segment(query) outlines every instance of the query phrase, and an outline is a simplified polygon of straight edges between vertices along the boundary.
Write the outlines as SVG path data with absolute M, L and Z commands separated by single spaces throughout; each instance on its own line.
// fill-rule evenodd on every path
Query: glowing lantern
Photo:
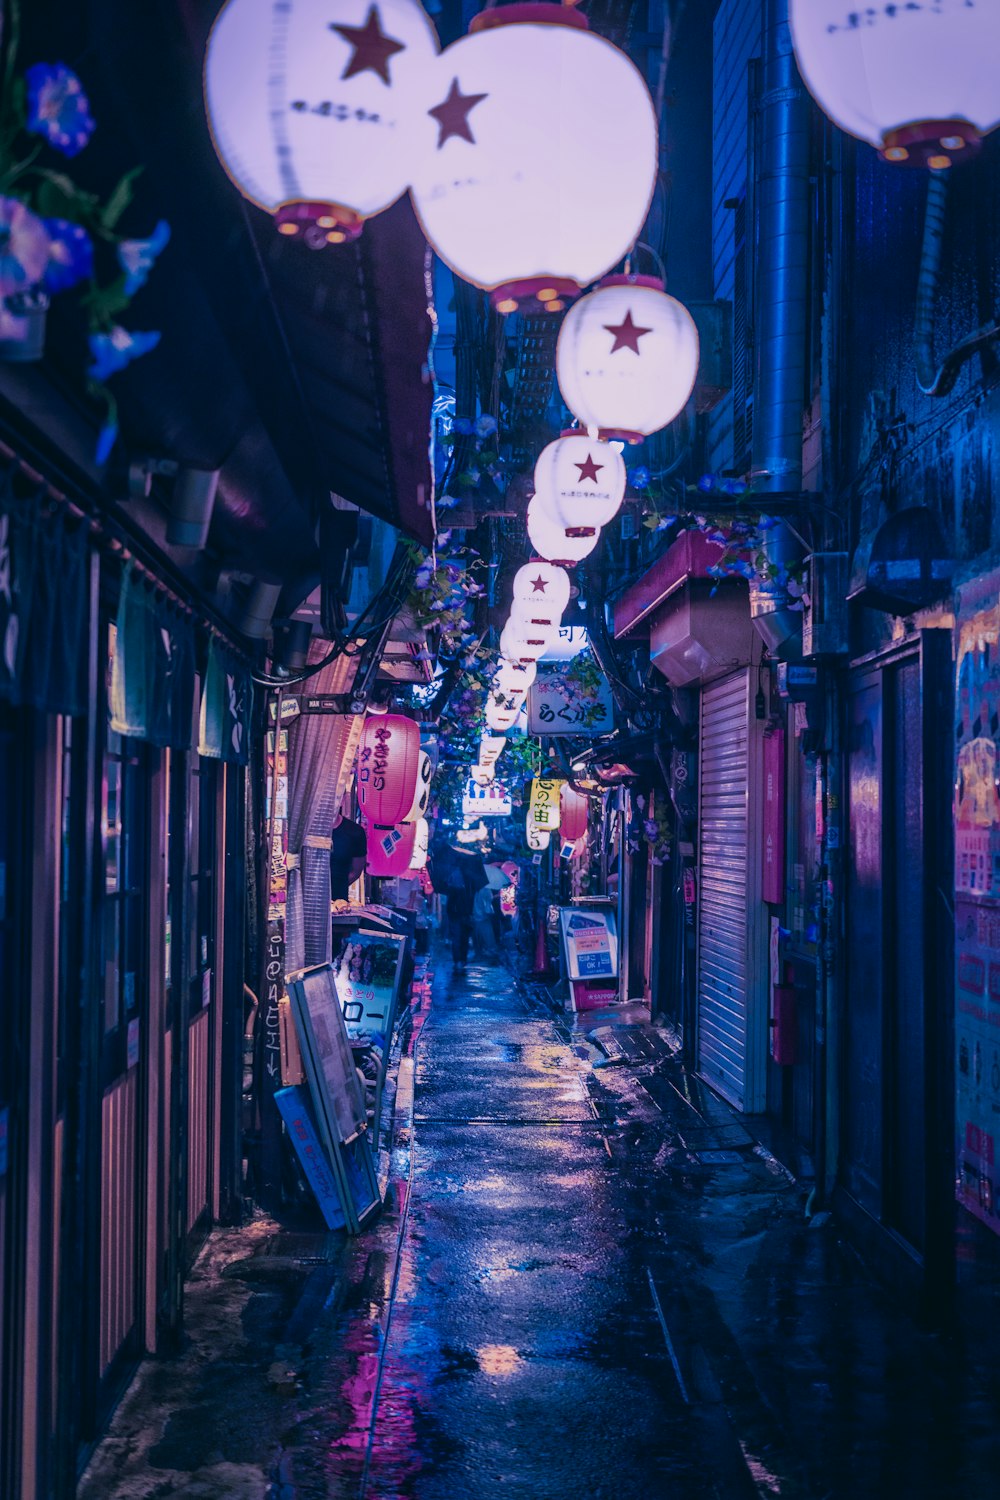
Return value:
M 419 871 L 425 868 L 428 861 L 430 833 L 429 825 L 426 819 L 421 818 L 417 821 L 413 852 L 411 856 L 409 867 L 409 871 Z
M 417 788 L 420 758 L 420 732 L 417 723 L 403 716 L 386 714 L 366 718 L 359 745 L 357 767 L 358 798 L 362 813 L 369 822 L 381 828 L 390 828 L 406 818 L 413 804 Z
M 573 535 L 552 518 L 551 509 L 542 496 L 535 494 L 528 503 L 526 520 L 529 539 L 533 548 L 542 558 L 568 566 L 573 566 L 586 557 L 596 548 L 600 535 L 599 529 L 587 530 L 583 535 Z
M 558 635 L 559 626 L 523 624 L 511 618 L 500 635 L 500 651 L 506 659 L 517 662 L 534 663 L 542 656 Z
M 405 874 L 409 868 L 416 843 L 417 823 L 403 823 L 393 827 L 379 827 L 365 820 L 367 839 L 366 868 L 369 874 L 380 877 L 391 877 Z
M 538 559 L 518 570 L 514 578 L 511 617 L 521 625 L 542 624 L 558 627 L 569 601 L 571 586 L 569 576 L 565 570 L 543 560 Z
M 666 294 L 661 280 L 646 276 L 614 276 L 605 279 L 596 290 L 580 300 L 569 312 L 560 330 L 556 354 L 558 384 L 566 404 L 585 428 L 597 430 L 602 438 L 635 442 L 667 425 L 685 408 L 693 390 L 698 369 L 699 343 L 695 322 L 681 303 Z
M 649 208 L 657 170 L 657 130 L 654 107 L 643 79 L 631 61 L 608 41 L 590 32 L 584 15 L 569 6 L 535 3 L 486 10 L 471 21 L 470 34 L 446 48 L 430 70 L 437 96 L 426 117 L 426 137 L 411 191 L 421 225 L 437 253 L 461 278 L 492 292 L 495 307 L 511 313 L 523 302 L 556 310 L 621 259 L 636 240 Z
M 534 662 L 524 663 L 512 662 L 501 657 L 491 683 L 492 690 L 499 695 L 503 695 L 521 690 L 528 691 L 537 674 L 537 668 Z
M 796 58 L 804 81 L 822 110 L 842 129 L 876 146 L 886 160 L 943 168 L 977 148 L 982 137 L 1000 123 L 1000 105 L 996 61 L 1000 53 L 1000 11 L 995 4 L 950 0 L 931 5 L 884 4 L 851 14 L 838 0 L 790 0 L 789 16 Z
M 560 793 L 563 782 L 555 778 L 536 778 L 531 783 L 528 818 L 536 826 L 550 832 L 557 831 L 560 827 Z
M 551 834 L 534 823 L 529 815 L 526 820 L 526 839 L 528 848 L 534 852 L 541 852 L 548 848 Z
M 480 743 L 479 764 L 484 767 L 495 764 L 506 745 L 506 737 L 502 736 L 483 736 Z
M 470 769 L 470 775 L 475 784 L 480 787 L 484 787 L 490 784 L 495 778 L 495 765 L 484 766 L 480 764 L 475 764 Z
M 213 140 L 222 164 L 242 194 L 274 216 L 280 233 L 302 234 L 313 247 L 356 238 L 365 219 L 389 207 L 408 187 L 422 143 L 417 123 L 426 119 L 431 68 L 438 52 L 437 36 L 417 0 L 298 0 L 284 5 L 271 0 L 229 0 L 218 16 L 210 36 L 205 65 L 205 96 Z
M 567 783 L 562 783 L 560 795 L 560 832 L 565 840 L 573 843 L 582 838 L 587 829 L 588 813 L 588 799 Z
M 544 448 L 537 461 L 534 472 L 535 491 L 549 516 L 571 536 L 589 537 L 612 520 L 620 509 L 626 490 L 626 469 L 620 451 L 609 444 L 589 437 L 585 432 L 570 430 Z
M 485 720 L 487 727 L 499 733 L 504 733 L 516 724 L 520 711 L 519 707 L 511 708 L 505 708 L 492 694 L 487 700 L 485 711 Z
M 418 759 L 418 771 L 413 799 L 408 814 L 402 821 L 409 822 L 416 822 L 425 814 L 429 803 L 433 767 L 429 756 L 421 749 Z

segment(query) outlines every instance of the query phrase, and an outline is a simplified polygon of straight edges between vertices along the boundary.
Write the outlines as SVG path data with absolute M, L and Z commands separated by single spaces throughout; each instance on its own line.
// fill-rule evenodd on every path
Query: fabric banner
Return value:
M 37 707 L 41 711 L 80 714 L 86 711 L 86 665 L 89 588 L 89 543 L 86 525 L 58 506 L 47 509 L 43 493 L 20 499 L 14 492 L 14 473 L 8 470 L 0 483 L 0 695 L 15 704 Z
M 202 690 L 198 749 L 200 755 L 242 765 L 248 764 L 252 698 L 252 685 L 249 673 L 214 635 L 209 640 L 207 664 Z
M 110 701 L 110 728 L 120 734 L 144 739 L 157 746 L 187 749 L 191 745 L 195 660 L 194 628 L 190 620 L 158 590 L 145 582 L 131 563 L 126 567 L 120 591 L 113 650 Z

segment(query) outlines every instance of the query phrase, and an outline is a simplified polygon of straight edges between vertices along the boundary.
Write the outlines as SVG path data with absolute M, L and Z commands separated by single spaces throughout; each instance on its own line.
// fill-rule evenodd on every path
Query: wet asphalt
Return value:
M 742 1499 L 747 1497 L 974 1500 L 1000 1494 L 1000 1391 L 993 1363 L 962 1342 L 925 1331 L 866 1271 L 829 1222 L 806 1222 L 804 1191 L 725 1105 L 686 1072 L 667 1040 L 626 1011 L 576 1024 L 500 968 L 472 966 L 464 977 L 441 965 L 431 1006 L 418 1010 L 403 1040 L 384 1215 L 361 1239 L 283 1230 L 265 1221 L 214 1236 L 188 1288 L 189 1346 L 179 1358 L 147 1365 L 85 1477 L 80 1500 L 494 1500 Z M 608 1068 L 585 1033 L 610 1020 L 633 1059 Z

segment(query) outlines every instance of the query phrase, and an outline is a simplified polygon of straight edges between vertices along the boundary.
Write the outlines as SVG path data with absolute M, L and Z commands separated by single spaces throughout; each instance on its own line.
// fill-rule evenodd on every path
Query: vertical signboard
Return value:
M 959 1202 L 996 1233 L 1000 1233 L 1000 1173 L 996 1154 L 1000 1141 L 1000 798 L 998 794 L 1000 717 L 1000 574 L 994 573 L 962 589 L 958 615 L 955 808 L 955 942 L 956 1191 Z
M 785 837 L 784 820 L 785 798 L 785 735 L 782 729 L 776 728 L 765 734 L 763 741 L 763 766 L 764 792 L 762 846 L 762 900 L 775 904 L 783 903 L 785 879 Z

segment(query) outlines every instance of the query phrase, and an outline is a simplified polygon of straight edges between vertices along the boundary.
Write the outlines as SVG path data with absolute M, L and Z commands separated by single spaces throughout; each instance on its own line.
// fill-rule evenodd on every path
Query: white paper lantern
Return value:
M 228 0 L 210 34 L 205 66 L 205 97 L 213 141 L 222 164 L 242 194 L 274 216 L 281 233 L 303 234 L 314 247 L 356 238 L 365 218 L 384 210 L 407 189 L 423 142 L 418 124 L 425 124 L 438 41 L 432 25 L 417 0 Z
M 987 0 L 937 0 L 932 4 L 877 4 L 851 10 L 839 0 L 790 0 L 789 16 L 796 58 L 802 77 L 821 109 L 842 129 L 876 146 L 886 160 L 943 168 L 969 155 L 983 136 L 1000 124 L 1000 6 Z
M 570 601 L 571 581 L 565 570 L 539 558 L 520 568 L 513 579 L 511 615 L 523 620 L 546 620 L 559 622 Z
M 501 703 L 491 695 L 487 700 L 485 708 L 485 720 L 487 727 L 497 733 L 504 733 L 515 726 L 520 712 L 518 708 L 510 709 L 502 707 Z
M 500 649 L 506 659 L 535 664 L 557 637 L 559 627 L 546 626 L 523 625 L 514 620 L 509 620 L 500 635 Z
M 534 823 L 529 815 L 526 820 L 526 840 L 529 850 L 536 852 L 541 852 L 547 849 L 552 835 Z
M 527 691 L 537 676 L 537 668 L 534 662 L 523 663 L 513 662 L 501 657 L 491 682 L 492 690 L 502 695 L 520 690 Z
M 507 313 L 525 303 L 556 308 L 623 258 L 639 234 L 650 203 L 657 172 L 657 130 L 654 107 L 643 78 L 623 52 L 589 30 L 585 17 L 572 7 L 537 3 L 489 9 L 472 20 L 470 34 L 445 49 L 432 68 L 437 94 L 427 117 L 423 153 L 412 184 L 413 201 L 426 235 L 442 259 L 462 278 L 493 293 L 494 306 Z
M 606 278 L 596 290 L 580 300 L 567 315 L 560 330 L 556 354 L 557 379 L 564 401 L 584 427 L 597 430 L 602 438 L 635 442 L 667 425 L 684 409 L 693 391 L 699 362 L 699 339 L 694 321 L 681 303 L 666 294 L 661 280 L 646 276 L 615 276 Z
M 470 777 L 477 786 L 484 787 L 490 784 L 495 778 L 495 765 L 491 764 L 487 766 L 477 764 L 470 767 Z
M 417 780 L 412 804 L 408 813 L 403 822 L 416 822 L 423 817 L 427 810 L 430 798 L 431 782 L 433 774 L 433 768 L 429 755 L 421 750 L 419 754 Z
M 534 550 L 544 559 L 570 567 L 587 557 L 596 547 L 600 537 L 600 530 L 587 531 L 582 535 L 572 535 L 552 517 L 550 504 L 542 497 L 536 494 L 529 501 L 526 514 L 526 522 L 529 539 Z
M 495 765 L 506 744 L 506 738 L 502 736 L 483 736 L 480 743 L 479 762 L 481 766 Z
M 568 431 L 543 449 L 536 463 L 534 474 L 535 494 L 541 497 L 547 514 L 570 535 L 589 536 L 611 521 L 618 512 L 624 499 L 627 480 L 625 465 L 619 449 L 606 442 L 589 437 L 586 432 Z
M 415 872 L 425 868 L 428 861 L 430 834 L 429 824 L 426 819 L 420 818 L 417 823 L 413 853 L 411 859 L 409 869 Z

